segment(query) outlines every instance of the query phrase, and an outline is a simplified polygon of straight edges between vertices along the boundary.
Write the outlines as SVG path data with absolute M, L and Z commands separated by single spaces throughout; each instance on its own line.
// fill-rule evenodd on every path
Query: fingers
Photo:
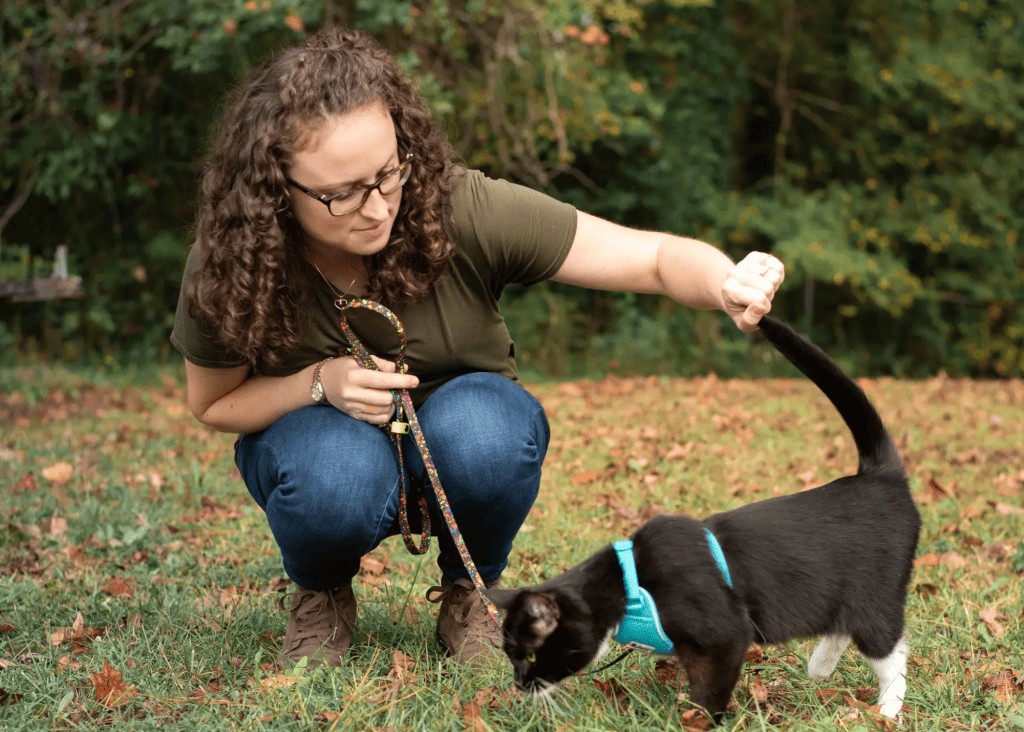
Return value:
M 376 425 L 386 424 L 391 418 L 396 409 L 392 390 L 412 389 L 419 385 L 418 377 L 407 374 L 397 373 L 394 363 L 373 357 L 381 371 L 361 367 L 351 356 L 332 360 L 325 366 L 323 380 L 330 403 L 353 418 Z M 334 366 L 328 374 L 326 366 Z
M 771 310 L 773 297 L 785 278 L 784 264 L 774 256 L 760 252 L 752 252 L 732 268 L 722 286 L 722 292 L 727 312 L 742 332 L 750 332 L 755 330 L 762 317 Z

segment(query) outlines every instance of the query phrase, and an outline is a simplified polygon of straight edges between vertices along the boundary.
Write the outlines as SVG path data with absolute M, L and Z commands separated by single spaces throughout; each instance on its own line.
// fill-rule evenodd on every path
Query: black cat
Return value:
M 896 718 L 905 696 L 908 646 L 904 633 L 904 604 L 921 523 L 900 457 L 879 416 L 862 390 L 821 350 L 782 322 L 766 316 L 759 327 L 769 341 L 826 394 L 851 431 L 860 456 L 857 473 L 805 492 L 765 500 L 700 521 L 680 516 L 657 516 L 632 535 L 638 584 L 653 598 L 667 640 L 687 671 L 691 699 L 719 722 L 740 674 L 745 653 L 751 643 L 777 643 L 800 637 L 824 635 L 808 662 L 809 676 L 820 680 L 830 675 L 851 639 L 879 676 L 881 714 Z M 607 547 L 563 574 L 533 587 L 487 592 L 504 612 L 504 650 L 513 664 L 517 686 L 541 693 L 570 675 L 582 672 L 602 653 L 627 613 L 623 568 L 613 547 Z

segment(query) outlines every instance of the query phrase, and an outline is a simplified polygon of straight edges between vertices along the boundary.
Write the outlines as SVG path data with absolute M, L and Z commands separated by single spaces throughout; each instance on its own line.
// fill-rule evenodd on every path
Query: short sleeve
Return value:
M 189 280 L 199 265 L 199 254 L 194 246 L 188 257 L 179 294 L 173 329 L 170 338 L 172 344 L 179 353 L 190 362 L 198 366 L 214 368 L 225 368 L 238 366 L 248 363 L 244 357 L 220 344 L 212 326 L 203 323 L 191 315 L 187 302 L 186 293 Z
M 476 241 L 496 280 L 495 284 L 498 290 L 510 283 L 529 285 L 548 279 L 556 273 L 569 253 L 576 231 L 577 213 L 575 208 L 548 195 L 511 182 L 488 178 L 478 171 L 469 171 L 453 195 L 453 217 L 460 239 L 470 237 Z

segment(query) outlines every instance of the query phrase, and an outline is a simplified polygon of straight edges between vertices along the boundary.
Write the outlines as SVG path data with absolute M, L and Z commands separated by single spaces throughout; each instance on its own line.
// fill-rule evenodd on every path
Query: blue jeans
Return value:
M 240 436 L 235 447 L 236 462 L 249 492 L 264 511 L 281 552 L 286 573 L 297 584 L 316 591 L 346 585 L 359 570 L 360 558 L 398 530 L 399 476 L 397 453 L 387 434 L 332 407 L 311 405 L 283 416 L 264 431 Z M 443 488 L 470 553 L 484 582 L 494 582 L 505 568 L 512 543 L 536 497 L 550 434 L 546 416 L 538 399 L 506 377 L 488 373 L 472 373 L 455 378 L 437 389 L 416 411 Z M 402 444 L 409 484 L 427 495 L 433 533 L 441 550 L 437 562 L 445 579 L 469 578 L 438 508 L 419 453 L 409 433 Z M 408 498 L 410 524 L 418 535 L 420 520 L 415 493 Z

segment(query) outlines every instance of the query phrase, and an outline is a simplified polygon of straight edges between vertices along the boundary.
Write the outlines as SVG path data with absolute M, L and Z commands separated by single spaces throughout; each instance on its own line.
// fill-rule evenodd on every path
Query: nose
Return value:
M 388 203 L 378 187 L 369 192 L 368 197 L 361 207 L 360 212 L 366 217 L 375 220 L 382 220 L 387 218 L 389 214 Z

